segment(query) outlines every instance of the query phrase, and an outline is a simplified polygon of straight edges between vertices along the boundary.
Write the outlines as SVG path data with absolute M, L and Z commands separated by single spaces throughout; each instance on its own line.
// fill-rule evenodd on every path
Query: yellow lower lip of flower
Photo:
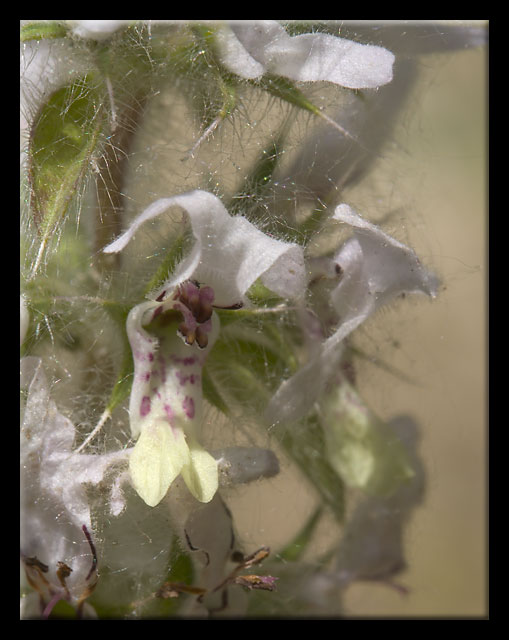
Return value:
M 154 507 L 162 500 L 171 484 L 179 474 L 182 468 L 189 461 L 189 450 L 184 435 L 181 430 L 173 432 L 168 423 L 158 420 L 148 425 L 141 433 L 131 455 L 129 467 L 133 486 L 141 498 L 150 506 Z
M 154 507 L 163 499 L 172 483 L 180 473 L 193 496 L 201 502 L 210 502 L 218 488 L 218 470 L 216 460 L 197 443 L 192 441 L 188 444 L 182 430 L 171 428 L 169 424 L 163 420 L 156 420 L 142 431 L 130 457 L 130 473 L 134 488 L 147 505 Z

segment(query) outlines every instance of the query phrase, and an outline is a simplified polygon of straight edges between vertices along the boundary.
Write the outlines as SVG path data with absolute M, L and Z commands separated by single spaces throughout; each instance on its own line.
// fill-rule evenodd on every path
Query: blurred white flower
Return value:
M 121 252 L 142 224 L 176 205 L 182 207 L 188 215 L 195 240 L 192 250 L 179 264 L 167 282 L 150 296 L 154 298 L 133 308 L 127 318 L 127 332 L 134 356 L 134 379 L 130 399 L 130 420 L 132 436 L 138 439 L 130 459 L 130 469 L 134 487 L 147 505 L 154 506 L 161 501 L 174 479 L 181 473 L 192 494 L 201 502 L 210 502 L 218 488 L 218 466 L 216 460 L 200 446 L 199 441 L 202 418 L 202 396 L 201 373 L 206 357 L 219 333 L 219 319 L 213 311 L 213 305 L 228 306 L 244 303 L 247 290 L 259 277 L 269 289 L 282 296 L 302 298 L 306 282 L 302 248 L 297 245 L 269 238 L 242 216 L 231 217 L 217 197 L 207 192 L 197 190 L 192 192 L 156 201 L 137 217 L 127 231 L 103 250 L 107 253 Z
M 120 28 L 127 25 L 133 21 L 127 20 L 72 20 L 67 22 L 71 27 L 74 34 L 79 37 L 93 39 L 99 41 L 107 39 Z
M 90 568 L 93 563 L 90 544 L 84 531 L 92 531 L 90 508 L 87 492 L 87 485 L 97 485 L 105 480 L 107 471 L 112 465 L 127 461 L 128 451 L 121 451 L 99 455 L 73 455 L 72 448 L 76 433 L 70 420 L 60 413 L 50 397 L 49 385 L 40 360 L 32 356 L 21 359 L 21 387 L 27 389 L 27 398 L 20 433 L 21 481 L 20 504 L 21 530 L 21 553 L 29 582 L 39 593 L 43 607 L 50 607 L 60 599 L 65 599 L 77 605 L 81 603 L 91 585 L 92 574 Z M 110 490 L 110 512 L 116 516 L 123 508 L 123 499 L 119 484 L 121 477 L 117 475 Z
M 424 468 L 417 451 L 419 439 L 418 427 L 412 419 L 406 416 L 399 416 L 386 425 L 404 449 L 413 470 L 413 477 L 388 496 L 368 496 L 359 502 L 344 530 L 336 556 L 332 574 L 339 585 L 344 588 L 355 580 L 369 580 L 382 581 L 403 590 L 391 581 L 393 577 L 406 568 L 404 544 L 404 535 L 405 526 L 415 508 L 420 504 L 424 496 L 425 484 Z
M 270 423 L 292 421 L 306 415 L 337 367 L 341 358 L 344 339 L 378 309 L 403 293 L 423 293 L 433 297 L 437 294 L 438 279 L 423 267 L 414 251 L 392 238 L 375 225 L 366 221 L 345 204 L 341 204 L 334 210 L 333 219 L 352 226 L 354 236 L 346 242 L 332 259 L 332 263 L 338 266 L 340 280 L 330 297 L 331 304 L 339 316 L 339 322 L 334 333 L 322 343 L 309 360 L 296 374 L 284 382 L 269 403 L 266 416 Z
M 392 70 L 394 55 L 383 47 L 362 44 L 323 33 L 313 33 L 290 36 L 278 22 L 270 21 L 241 22 L 220 26 L 217 31 L 217 43 L 219 58 L 224 66 L 237 75 L 247 79 L 255 79 L 266 73 L 282 76 L 295 81 L 328 81 L 351 89 L 375 88 L 386 84 L 392 80 Z

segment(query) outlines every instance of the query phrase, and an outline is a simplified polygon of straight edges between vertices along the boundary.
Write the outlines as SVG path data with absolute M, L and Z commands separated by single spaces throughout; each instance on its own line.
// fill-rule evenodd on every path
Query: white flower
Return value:
M 368 496 L 358 503 L 343 533 L 332 574 L 342 589 L 355 580 L 380 580 L 397 587 L 391 580 L 394 575 L 405 569 L 406 565 L 404 546 L 404 528 L 412 513 L 422 500 L 425 487 L 425 475 L 423 465 L 417 453 L 419 435 L 417 426 L 412 419 L 405 416 L 399 416 L 385 426 L 404 448 L 413 472 L 413 477 L 389 496 Z
M 70 21 L 67 21 L 72 28 L 73 33 L 79 37 L 97 40 L 98 41 L 104 40 L 110 37 L 115 32 L 122 27 L 127 25 L 132 21 L 126 20 L 74 20 Z
M 202 394 L 201 375 L 203 364 L 219 333 L 219 319 L 213 311 L 213 305 L 230 306 L 245 302 L 245 293 L 259 277 L 265 286 L 281 296 L 300 298 L 305 288 L 305 274 L 303 254 L 300 246 L 269 238 L 242 216 L 231 217 L 217 197 L 207 192 L 197 190 L 192 192 L 156 201 L 138 216 L 127 231 L 103 250 L 108 253 L 122 251 L 142 224 L 176 205 L 184 208 L 190 221 L 195 241 L 192 249 L 165 284 L 151 295 L 153 299 L 132 308 L 127 320 L 127 332 L 134 358 L 134 379 L 129 404 L 131 431 L 134 438 L 138 438 L 130 459 L 130 471 L 134 487 L 147 505 L 154 506 L 161 501 L 174 479 L 181 474 L 192 494 L 201 502 L 210 502 L 218 488 L 218 463 L 199 443 L 202 418 Z
M 271 423 L 296 420 L 305 415 L 309 411 L 340 362 L 344 339 L 379 308 L 403 293 L 424 293 L 433 297 L 437 294 L 438 279 L 423 267 L 414 251 L 392 238 L 375 225 L 366 221 L 345 204 L 341 204 L 334 210 L 333 219 L 351 226 L 353 230 L 353 237 L 347 241 L 333 258 L 333 263 L 338 265 L 341 274 L 339 283 L 331 294 L 331 303 L 340 318 L 336 331 L 324 341 L 306 364 L 293 376 L 283 383 L 269 403 L 266 416 Z
M 60 413 L 50 397 L 48 382 L 40 360 L 31 356 L 21 359 L 21 385 L 28 391 L 20 435 L 21 477 L 21 552 L 30 584 L 39 591 L 43 605 L 47 607 L 64 598 L 78 605 L 92 586 L 91 549 L 83 530 L 92 531 L 89 501 L 87 495 L 87 485 L 97 485 L 104 480 L 107 470 L 114 464 L 127 461 L 127 450 L 101 455 L 72 455 L 72 448 L 76 431 L 70 420 Z M 115 516 L 123 509 L 123 501 L 118 478 L 111 490 L 110 510 Z
M 392 80 L 392 70 L 394 55 L 386 49 L 378 46 L 365 45 L 323 33 L 312 33 L 293 36 L 288 35 L 283 26 L 275 21 L 245 21 L 218 27 L 216 38 L 219 58 L 224 66 L 237 75 L 247 79 L 256 79 L 267 73 L 283 76 L 295 81 L 328 81 L 351 89 L 375 88 L 386 84 Z

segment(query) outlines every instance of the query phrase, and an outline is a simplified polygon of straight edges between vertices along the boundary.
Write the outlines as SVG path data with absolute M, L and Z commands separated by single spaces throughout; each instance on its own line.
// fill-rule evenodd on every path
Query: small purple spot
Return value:
M 151 402 L 150 397 L 146 396 L 145 395 L 142 399 L 140 409 L 140 414 L 141 416 L 145 416 L 150 412 L 151 408 Z
M 151 372 L 149 371 L 144 374 L 144 380 L 148 382 L 149 381 L 151 376 Z
M 193 419 L 195 415 L 195 407 L 193 398 L 189 396 L 185 396 L 182 406 L 184 411 L 186 415 L 189 419 Z
M 186 375 L 179 371 L 176 371 L 176 376 L 182 386 L 188 383 L 193 384 L 195 383 L 195 376 L 194 374 L 188 375 Z
M 179 364 L 188 365 L 192 365 L 196 363 L 196 358 L 192 356 L 190 357 L 183 357 L 183 358 L 176 356 L 171 356 L 172 361 Z
M 151 361 L 151 363 L 154 359 L 154 355 L 153 353 L 149 353 L 148 356 L 149 361 Z
M 170 423 L 171 425 L 174 418 L 174 413 L 170 405 L 168 404 L 164 404 L 164 409 L 166 413 L 168 420 Z

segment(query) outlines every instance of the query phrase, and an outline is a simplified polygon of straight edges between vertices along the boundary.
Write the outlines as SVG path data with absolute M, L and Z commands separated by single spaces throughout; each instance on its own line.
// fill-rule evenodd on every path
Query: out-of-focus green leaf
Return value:
M 26 42 L 32 40 L 53 39 L 65 37 L 67 34 L 67 29 L 63 23 L 59 21 L 36 21 L 23 24 L 20 29 L 20 42 Z
M 293 562 L 297 561 L 301 558 L 312 538 L 323 511 L 322 507 L 318 507 L 313 513 L 308 520 L 297 534 L 276 556 L 277 560 L 287 562 Z
M 288 102 L 315 115 L 322 117 L 322 113 L 319 108 L 310 101 L 291 81 L 279 76 L 268 74 L 264 74 L 260 80 L 250 81 L 256 85 L 275 96 Z
M 217 408 L 227 414 L 222 405 L 241 407 L 243 411 L 248 410 L 257 415 L 263 413 L 268 401 L 283 378 L 288 375 L 288 371 L 293 371 L 293 359 L 289 346 L 275 340 L 275 335 L 270 331 L 271 323 L 266 326 L 261 325 L 258 332 L 251 326 L 247 332 L 242 331 L 241 323 L 234 323 L 225 328 L 208 357 L 206 367 L 208 382 L 204 386 L 205 397 Z M 295 462 L 315 488 L 323 501 L 330 507 L 338 521 L 342 521 L 344 514 L 344 488 L 342 480 L 331 465 L 327 457 L 323 430 L 317 420 L 311 418 L 300 424 L 296 424 L 280 433 L 281 444 L 291 459 Z M 247 339 L 259 336 L 259 342 Z M 210 393 L 210 383 L 213 387 L 214 393 Z M 230 312 L 240 314 L 242 310 Z
M 214 381 L 211 377 L 205 364 L 202 373 L 202 386 L 204 397 L 211 405 L 215 407 L 225 415 L 229 415 L 229 409 L 218 390 Z
M 111 413 L 129 394 L 131 390 L 134 371 L 134 363 L 132 355 L 132 351 L 127 337 L 126 328 L 126 322 L 129 311 L 129 307 L 120 304 L 112 303 L 105 301 L 103 306 L 110 316 L 117 325 L 120 332 L 123 337 L 123 356 L 121 365 L 107 405 L 107 410 Z
M 283 141 L 287 130 L 283 126 L 283 130 L 264 148 L 246 177 L 239 192 L 233 196 L 230 203 L 227 208 L 232 215 L 240 214 L 245 215 L 246 209 L 251 210 L 264 196 L 272 185 L 272 177 L 282 153 L 283 153 Z
M 72 619 L 74 620 L 78 618 L 76 609 L 70 604 L 64 600 L 59 600 L 53 608 L 48 618 L 49 620 Z
M 90 75 L 76 80 L 71 84 L 54 92 L 39 110 L 32 127 L 29 148 L 29 178 L 31 190 L 31 204 L 34 220 L 39 230 L 42 248 L 64 218 L 73 199 L 83 182 L 100 139 L 100 134 L 105 121 L 102 94 Z
M 331 510 L 338 521 L 343 521 L 345 508 L 344 483 L 328 460 L 323 431 L 313 416 L 304 421 L 293 425 L 283 431 L 281 438 L 282 444 L 287 453 L 298 466 L 315 488 L 324 502 Z
M 223 328 L 220 336 L 207 359 L 206 367 L 211 380 L 226 405 L 232 404 L 257 413 L 263 408 L 284 372 L 286 365 L 279 352 L 278 346 L 260 327 L 264 325 L 258 324 L 258 332 L 247 320 L 248 327 L 241 325 L 244 323 L 233 323 Z
M 184 231 L 176 237 L 172 245 L 166 253 L 154 274 L 147 284 L 145 288 L 146 293 L 148 294 L 162 286 L 172 273 L 177 265 L 182 259 L 184 252 L 184 245 L 190 234 L 188 232 Z

